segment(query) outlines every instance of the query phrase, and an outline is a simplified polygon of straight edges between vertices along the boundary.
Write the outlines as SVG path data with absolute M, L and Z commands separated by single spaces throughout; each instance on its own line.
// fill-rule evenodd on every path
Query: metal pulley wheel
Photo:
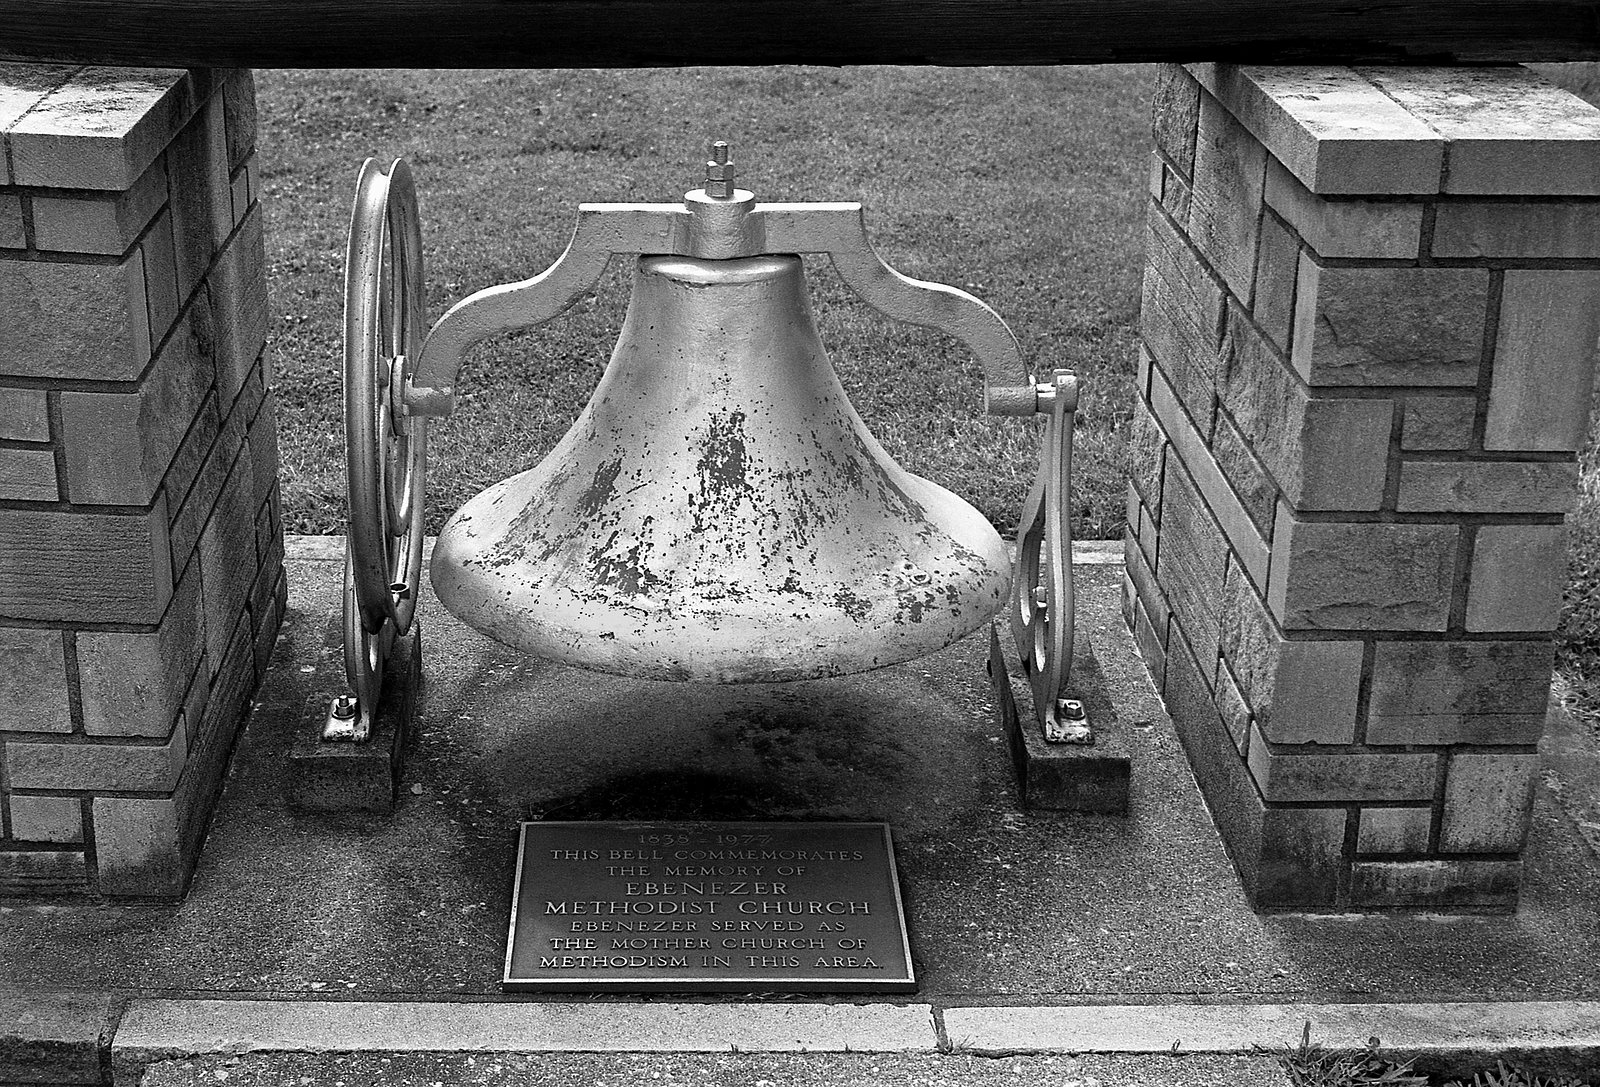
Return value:
M 405 161 L 396 159 L 386 170 L 369 158 L 360 172 L 351 218 L 345 275 L 344 408 L 347 462 L 348 518 L 344 603 L 344 652 L 347 677 L 354 698 L 335 699 L 324 727 L 325 739 L 365 739 L 381 696 L 385 660 L 394 638 L 408 632 L 414 616 L 422 562 L 426 418 L 409 414 L 403 394 L 425 334 L 421 237 L 414 183 Z
M 1012 586 L 1011 628 L 1024 671 L 1029 681 L 1039 723 L 1047 741 L 1061 743 L 1090 743 L 1093 737 L 1080 701 L 1062 697 L 1070 676 L 1075 622 L 1075 605 L 1071 563 L 1071 533 L 1069 513 L 1073 424 L 1078 403 L 1077 377 L 1069 371 L 1056 370 L 1050 383 L 1038 385 L 1038 411 L 1049 414 L 1039 472 L 1024 506 L 1018 534 L 1018 552 Z

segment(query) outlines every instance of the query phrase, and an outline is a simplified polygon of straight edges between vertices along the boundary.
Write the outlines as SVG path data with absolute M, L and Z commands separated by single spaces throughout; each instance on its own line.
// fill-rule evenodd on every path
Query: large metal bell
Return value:
M 618 674 L 659 679 L 747 682 L 791 680 L 872 669 L 932 652 L 985 623 L 1005 603 L 1011 575 L 1007 547 L 982 515 L 957 496 L 899 467 L 870 434 L 843 391 L 818 338 L 798 257 L 766 255 L 722 260 L 657 255 L 638 259 L 629 311 L 607 371 L 574 427 L 538 466 L 489 488 L 464 505 L 446 525 L 433 552 L 432 579 L 437 596 L 458 617 L 501 642 L 546 658 Z

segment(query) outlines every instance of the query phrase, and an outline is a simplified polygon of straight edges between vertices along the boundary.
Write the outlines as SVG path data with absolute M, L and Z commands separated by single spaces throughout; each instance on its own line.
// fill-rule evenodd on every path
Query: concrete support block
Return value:
M 307 704 L 302 731 L 290 752 L 285 791 L 288 804 L 303 811 L 363 811 L 385 813 L 393 810 L 398 789 L 405 746 L 414 729 L 416 702 L 423 679 L 419 627 L 414 627 L 407 635 L 396 639 L 385 668 L 384 691 L 368 740 L 362 743 L 322 741 L 321 730 L 328 707 L 320 697 Z
M 1578 497 L 1574 452 L 1585 438 L 1600 317 L 1600 250 L 1585 228 L 1600 206 L 1600 112 L 1519 69 L 1275 68 L 1198 64 L 1186 68 L 1200 85 L 1191 191 L 1174 155 L 1182 81 L 1167 73 L 1158 183 L 1153 190 L 1139 391 L 1162 439 L 1144 436 L 1131 501 L 1125 613 L 1162 691 L 1245 886 L 1259 908 L 1356 907 L 1505 908 L 1515 903 L 1534 752 L 1544 724 L 1563 571 L 1564 516 Z
M 1035 705 L 1028 682 L 1015 653 L 1004 650 L 998 628 L 992 625 L 988 670 L 1000 725 L 1008 741 L 1025 808 L 1121 815 L 1128 812 L 1131 758 L 1122 724 L 1108 695 L 1099 665 L 1088 640 L 1080 638 L 1074 650 L 1068 693 L 1082 702 L 1094 732 L 1094 743 L 1086 745 L 1046 743 L 1035 715 Z

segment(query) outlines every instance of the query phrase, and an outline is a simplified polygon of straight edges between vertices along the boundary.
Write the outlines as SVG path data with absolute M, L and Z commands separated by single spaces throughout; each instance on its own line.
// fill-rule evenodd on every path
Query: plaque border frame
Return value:
M 506 948 L 500 982 L 501 991 L 516 993 L 561 992 L 570 993 L 809 993 L 915 993 L 919 990 L 891 825 L 885 821 L 823 821 L 634 819 L 628 820 L 520 820 Z M 805 977 L 756 978 L 715 976 L 692 979 L 575 980 L 515 978 L 511 975 L 529 826 L 644 827 L 789 827 L 817 826 L 876 829 L 882 832 L 889 884 L 906 968 L 905 978 L 879 979 L 855 976 L 820 979 Z

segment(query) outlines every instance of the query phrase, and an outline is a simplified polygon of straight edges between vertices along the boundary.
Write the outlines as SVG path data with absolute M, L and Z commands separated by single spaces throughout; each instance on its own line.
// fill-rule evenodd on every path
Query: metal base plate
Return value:
M 1095 741 L 1089 745 L 1047 743 L 1041 734 L 1034 713 L 1031 689 L 1012 653 L 1004 653 L 997 628 L 991 627 L 989 673 L 997 710 L 1011 750 L 1024 808 L 1111 814 L 1127 814 L 1132 761 L 1122 734 L 1122 726 L 1108 696 L 1099 665 L 1081 629 L 1074 650 L 1068 694 L 1083 701 Z
M 890 833 L 884 823 L 652 822 L 523 822 L 502 988 L 522 991 L 815 992 L 912 992 L 916 987 Z
M 383 694 L 369 737 L 361 742 L 321 740 L 321 734 L 329 703 L 325 693 L 318 693 L 308 705 L 302 730 L 291 748 L 286 783 L 287 801 L 292 807 L 312 811 L 360 811 L 384 813 L 393 812 L 406 740 L 412 731 L 422 676 L 422 656 L 420 648 L 420 622 L 414 621 L 409 634 L 395 639 L 385 670 Z

